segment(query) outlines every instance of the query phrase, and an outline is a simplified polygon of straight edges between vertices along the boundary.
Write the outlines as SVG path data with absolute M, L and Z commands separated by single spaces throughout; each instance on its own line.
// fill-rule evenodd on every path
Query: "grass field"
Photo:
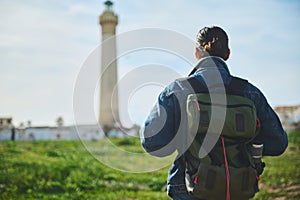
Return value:
M 168 167 L 162 169 L 154 172 L 144 173 L 132 173 L 124 172 L 107 167 L 97 160 L 88 152 L 80 141 L 39 141 L 37 142 L 0 142 L 0 199 L 6 200 L 11 199 L 113 199 L 129 199 L 146 199 L 169 199 L 166 194 L 166 183 Z M 278 199 L 300 199 L 300 132 L 289 132 L 289 146 L 287 151 L 281 157 L 268 157 L 263 159 L 267 165 L 260 184 L 261 190 L 254 199 L 257 200 Z M 138 152 L 142 151 L 140 144 L 138 139 L 129 140 L 127 139 L 113 139 L 112 142 L 131 151 Z M 101 146 L 102 141 L 97 141 Z

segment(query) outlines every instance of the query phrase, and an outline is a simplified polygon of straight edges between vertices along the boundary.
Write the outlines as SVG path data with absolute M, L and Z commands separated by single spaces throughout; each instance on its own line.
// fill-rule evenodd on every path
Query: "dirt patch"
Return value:
M 278 193 L 283 191 L 289 196 L 295 197 L 296 196 L 300 196 L 300 185 L 281 186 L 274 188 L 262 183 L 261 182 L 260 187 L 261 189 L 266 191 L 270 193 Z M 289 200 L 291 199 L 285 196 L 281 196 L 279 197 L 275 197 L 274 200 Z

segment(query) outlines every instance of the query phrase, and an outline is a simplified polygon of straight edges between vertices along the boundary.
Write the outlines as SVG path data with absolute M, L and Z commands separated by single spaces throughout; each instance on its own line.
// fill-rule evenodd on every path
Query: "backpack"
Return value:
M 263 172 L 264 165 L 261 161 L 262 145 L 252 145 L 252 141 L 258 133 L 260 125 L 259 120 L 256 115 L 256 109 L 254 104 L 250 99 L 243 97 L 243 93 L 248 81 L 235 77 L 233 77 L 229 85 L 225 86 L 225 93 L 210 93 L 207 87 L 203 85 L 194 77 L 189 77 L 184 84 L 195 93 L 188 95 L 186 104 L 187 122 L 187 126 L 189 146 L 184 155 L 185 165 L 185 175 L 186 187 L 189 193 L 198 198 L 209 200 L 238 200 L 249 199 L 259 191 L 258 186 L 259 175 Z M 258 147 L 258 159 L 253 159 L 253 152 L 257 151 Z

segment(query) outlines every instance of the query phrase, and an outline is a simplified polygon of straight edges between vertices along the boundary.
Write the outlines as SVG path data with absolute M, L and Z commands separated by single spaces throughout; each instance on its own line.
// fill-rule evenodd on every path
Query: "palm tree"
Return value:
M 62 117 L 60 116 L 56 119 L 56 123 L 58 127 L 62 127 L 64 123 L 64 121 Z

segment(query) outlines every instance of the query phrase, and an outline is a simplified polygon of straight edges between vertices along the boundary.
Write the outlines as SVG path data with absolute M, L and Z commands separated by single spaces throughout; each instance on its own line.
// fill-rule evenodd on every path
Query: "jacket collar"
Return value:
M 208 68 L 212 68 L 225 69 L 225 71 L 229 74 L 230 74 L 229 70 L 225 62 L 222 58 L 214 56 L 210 56 L 200 59 L 195 68 L 196 68 L 196 70 L 193 74 L 197 73 L 203 70 Z

